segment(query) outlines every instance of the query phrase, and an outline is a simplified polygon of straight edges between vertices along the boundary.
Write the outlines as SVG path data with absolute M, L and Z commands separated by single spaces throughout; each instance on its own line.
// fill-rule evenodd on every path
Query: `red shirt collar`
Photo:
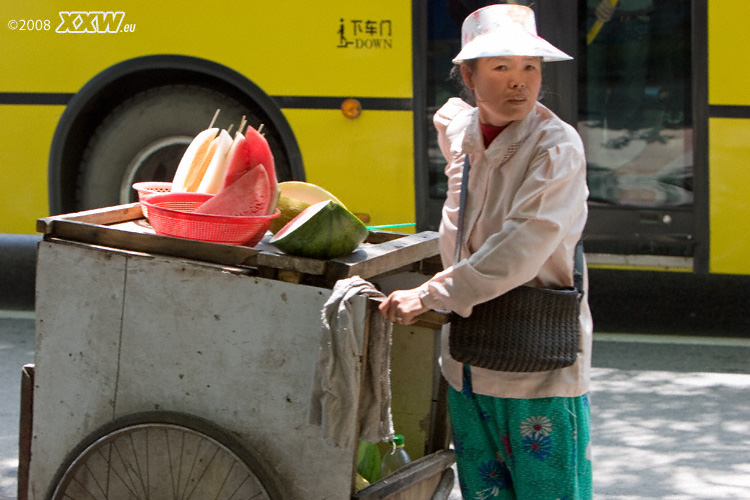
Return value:
M 487 125 L 480 122 L 481 129 L 484 141 L 485 148 L 487 148 L 491 143 L 507 126 L 507 125 L 500 127 L 499 126 Z

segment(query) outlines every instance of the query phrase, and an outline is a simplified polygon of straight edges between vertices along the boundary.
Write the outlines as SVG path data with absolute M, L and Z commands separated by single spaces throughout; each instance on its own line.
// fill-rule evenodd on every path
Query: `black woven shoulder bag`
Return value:
M 449 342 L 450 354 L 457 361 L 474 366 L 500 371 L 519 372 L 535 372 L 557 369 L 572 365 L 576 361 L 580 342 L 580 307 L 583 291 L 583 253 L 582 244 L 579 240 L 575 253 L 574 274 L 574 287 L 559 289 L 520 286 L 496 298 L 474 306 L 471 316 L 465 318 L 455 313 L 451 313 Z M 456 242 L 456 262 L 460 261 L 460 245 L 463 240 L 464 216 L 468 178 L 469 161 L 466 155 L 461 189 L 459 215 Z

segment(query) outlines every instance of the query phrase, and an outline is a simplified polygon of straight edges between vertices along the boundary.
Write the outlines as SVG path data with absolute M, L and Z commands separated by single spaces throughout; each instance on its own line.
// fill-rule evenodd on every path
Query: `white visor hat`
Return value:
M 537 35 L 534 12 L 530 7 L 519 5 L 497 4 L 478 9 L 465 19 L 462 26 L 462 48 L 458 55 L 453 59 L 453 63 L 458 64 L 466 60 L 484 57 L 513 56 L 524 56 L 541 57 L 546 62 L 574 59 Z

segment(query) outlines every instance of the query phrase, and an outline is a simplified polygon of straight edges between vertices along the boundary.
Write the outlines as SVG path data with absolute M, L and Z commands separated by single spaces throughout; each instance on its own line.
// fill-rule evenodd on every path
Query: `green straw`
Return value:
M 375 226 L 366 226 L 366 229 L 369 230 L 386 229 L 395 228 L 408 227 L 412 227 L 416 225 L 416 223 L 402 223 L 398 224 L 383 225 Z

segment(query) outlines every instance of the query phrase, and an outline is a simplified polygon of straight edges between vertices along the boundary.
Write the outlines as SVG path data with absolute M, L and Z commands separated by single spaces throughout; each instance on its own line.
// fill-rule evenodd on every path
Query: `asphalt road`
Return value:
M 679 276 L 660 273 L 617 273 L 595 270 L 591 272 L 591 301 L 596 326 L 591 397 L 595 500 L 687 500 L 750 499 L 750 397 L 750 317 L 747 313 L 750 295 L 747 278 Z M 34 357 L 34 330 L 33 311 L 27 307 L 6 310 L 0 305 L 0 500 L 17 498 L 19 395 L 21 367 Z M 462 498 L 456 487 L 450 500 Z

